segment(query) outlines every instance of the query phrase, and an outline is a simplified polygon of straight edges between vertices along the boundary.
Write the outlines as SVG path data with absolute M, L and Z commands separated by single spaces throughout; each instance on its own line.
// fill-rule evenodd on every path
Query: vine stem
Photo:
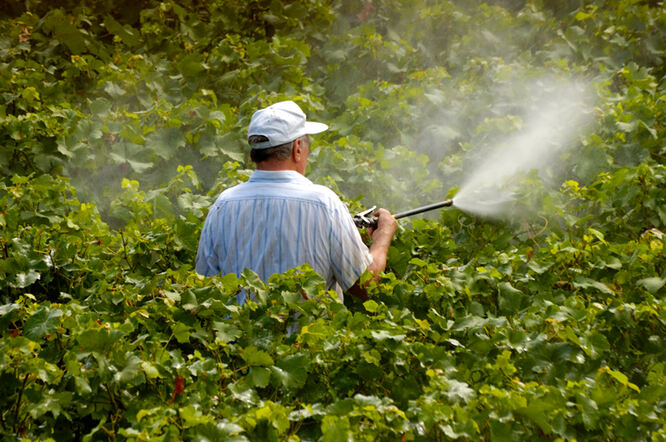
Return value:
M 108 385 L 106 384 L 104 384 L 106 390 L 111 402 L 117 412 L 118 409 L 118 406 L 112 393 Z
M 129 259 L 127 248 L 127 245 L 122 231 L 119 231 L 123 247 L 126 262 L 127 262 L 130 269 L 130 271 L 134 271 L 134 269 Z
M 14 432 L 16 433 L 18 430 L 18 417 L 20 406 L 20 404 L 22 400 L 22 395 L 27 384 L 29 375 L 27 373 L 24 377 L 24 378 L 23 382 L 19 391 L 14 414 Z

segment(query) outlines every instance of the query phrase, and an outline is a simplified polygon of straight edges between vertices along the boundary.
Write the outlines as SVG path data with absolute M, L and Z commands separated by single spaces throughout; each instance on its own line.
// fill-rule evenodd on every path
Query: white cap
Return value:
M 264 149 L 284 144 L 295 140 L 307 134 L 316 134 L 324 131 L 328 129 L 328 125 L 322 123 L 306 121 L 306 115 L 296 103 L 292 101 L 282 101 L 274 104 L 266 108 L 256 111 L 253 115 L 249 126 L 248 137 L 255 135 L 259 135 L 267 137 L 268 141 L 257 143 L 250 145 L 254 149 Z

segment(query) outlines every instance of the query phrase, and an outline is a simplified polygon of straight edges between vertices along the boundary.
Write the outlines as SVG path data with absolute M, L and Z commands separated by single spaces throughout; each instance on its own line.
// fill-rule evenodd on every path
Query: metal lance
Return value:
M 398 213 L 393 215 L 396 219 L 414 215 L 444 207 L 453 206 L 453 200 L 451 199 L 440 202 L 424 206 Z M 368 227 L 376 228 L 377 224 L 377 218 L 372 216 L 372 213 L 376 210 L 376 205 L 366 210 L 355 215 L 353 219 L 357 227 L 361 228 Z

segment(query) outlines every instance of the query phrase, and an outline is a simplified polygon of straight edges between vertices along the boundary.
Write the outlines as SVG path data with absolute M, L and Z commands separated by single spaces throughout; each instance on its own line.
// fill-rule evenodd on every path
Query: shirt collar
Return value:
M 267 171 L 263 170 L 254 170 L 254 171 L 248 181 L 252 182 L 297 183 L 306 183 L 313 184 L 310 180 L 296 171 L 290 170 Z

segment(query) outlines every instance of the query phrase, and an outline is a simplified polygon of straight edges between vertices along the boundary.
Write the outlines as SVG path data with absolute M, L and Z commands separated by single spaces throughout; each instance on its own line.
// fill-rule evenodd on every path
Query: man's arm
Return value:
M 369 231 L 372 241 L 369 251 L 373 259 L 372 263 L 367 267 L 370 272 L 373 280 L 377 280 L 386 267 L 388 251 L 393 237 L 398 225 L 396 220 L 388 210 L 384 209 L 380 209 L 374 214 L 378 219 L 377 228 L 370 228 Z M 352 295 L 364 300 L 367 299 L 367 293 L 365 289 L 358 280 L 349 290 Z

